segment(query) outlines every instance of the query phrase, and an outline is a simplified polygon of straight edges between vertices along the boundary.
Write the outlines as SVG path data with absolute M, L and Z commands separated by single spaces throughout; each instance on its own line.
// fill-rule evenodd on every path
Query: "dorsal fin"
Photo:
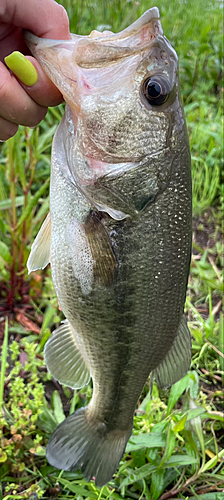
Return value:
M 152 373 L 151 377 L 156 379 L 157 383 L 161 388 L 165 388 L 171 386 L 183 377 L 187 372 L 190 366 L 191 360 L 191 337 L 190 332 L 188 328 L 186 318 L 183 313 L 179 326 L 177 335 L 170 350 L 168 352 L 166 356 L 160 364 Z

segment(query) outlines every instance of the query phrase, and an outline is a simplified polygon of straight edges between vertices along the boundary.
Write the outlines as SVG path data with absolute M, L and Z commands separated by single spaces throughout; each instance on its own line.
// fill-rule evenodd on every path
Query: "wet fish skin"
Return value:
M 53 142 L 50 202 L 51 222 L 51 238 L 49 256 L 55 290 L 61 307 L 67 320 L 52 336 L 45 347 L 45 357 L 49 370 L 57 380 L 75 388 L 87 384 L 90 374 L 93 380 L 93 396 L 89 405 L 68 417 L 54 432 L 48 444 L 47 457 L 50 463 L 58 468 L 75 470 L 81 466 L 87 479 L 96 478 L 96 484 L 101 486 L 110 480 L 118 465 L 132 431 L 133 415 L 139 395 L 151 371 L 161 386 L 169 386 L 185 374 L 189 366 L 191 353 L 190 336 L 183 313 L 191 254 L 191 187 L 190 154 L 185 122 L 179 95 L 177 60 L 176 53 L 162 33 L 158 10 L 154 8 L 146 12 L 136 23 L 120 33 L 86 37 L 74 36 L 71 42 L 40 40 L 27 34 L 31 50 L 69 103 Z M 163 74 L 168 86 L 169 98 L 160 106 L 151 106 L 142 95 L 142 86 L 148 77 Z M 38 254 L 46 266 L 45 233 L 49 234 L 49 221 L 34 246 L 29 259 L 29 270 L 35 269 Z

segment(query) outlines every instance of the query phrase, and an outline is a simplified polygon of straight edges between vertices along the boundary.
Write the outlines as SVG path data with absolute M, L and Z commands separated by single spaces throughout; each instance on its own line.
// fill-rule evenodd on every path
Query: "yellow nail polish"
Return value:
M 35 68 L 31 62 L 21 53 L 17 51 L 13 51 L 9 56 L 5 57 L 5 62 L 9 69 L 11 69 L 14 74 L 21 80 L 21 82 L 28 86 L 31 86 L 35 84 L 37 80 L 37 73 Z

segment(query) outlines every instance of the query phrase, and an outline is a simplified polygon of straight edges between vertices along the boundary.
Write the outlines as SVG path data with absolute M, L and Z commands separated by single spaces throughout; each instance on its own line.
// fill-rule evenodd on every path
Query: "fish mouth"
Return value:
M 112 31 L 105 31 L 101 32 L 94 30 L 87 36 L 71 34 L 71 40 L 57 40 L 40 38 L 25 30 L 23 32 L 25 40 L 32 53 L 37 49 L 46 49 L 61 46 L 65 48 L 78 43 L 78 45 L 85 47 L 88 45 L 88 50 L 78 52 L 78 59 L 82 55 L 79 62 L 83 65 L 89 61 L 90 65 L 92 61 L 92 46 L 94 51 L 94 63 L 96 58 L 101 59 L 102 55 L 101 50 L 98 55 L 94 49 L 99 46 L 99 41 L 101 46 L 108 43 L 116 49 L 121 48 L 118 52 L 118 57 L 121 56 L 122 48 L 124 49 L 124 56 L 126 55 L 126 51 L 136 50 L 140 50 L 158 35 L 163 35 L 163 31 L 159 20 L 160 16 L 158 7 L 153 7 L 145 12 L 142 16 L 125 29 L 117 33 L 113 33 Z M 110 60 L 113 55 L 110 53 L 106 53 L 104 48 L 103 59 L 105 61 Z
M 163 35 L 163 31 L 159 19 L 159 11 L 157 7 L 153 7 L 147 11 L 138 19 L 128 27 L 118 33 L 108 32 L 102 32 L 93 31 L 89 36 L 71 35 L 71 40 L 56 40 L 42 39 L 37 37 L 30 32 L 24 31 L 24 37 L 27 45 L 32 53 L 38 60 L 49 77 L 61 92 L 65 100 L 79 112 L 79 94 L 84 92 L 89 93 L 88 83 L 83 75 L 83 70 L 90 69 L 106 68 L 122 61 L 131 56 L 137 56 L 146 50 L 147 51 L 153 42 L 159 35 Z

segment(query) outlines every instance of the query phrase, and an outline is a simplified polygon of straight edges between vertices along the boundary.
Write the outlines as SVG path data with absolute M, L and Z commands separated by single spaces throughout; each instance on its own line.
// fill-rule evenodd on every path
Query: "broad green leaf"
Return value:
M 207 419 L 218 420 L 223 423 L 224 423 L 224 413 L 222 412 L 217 412 L 213 411 L 215 412 L 207 412 L 201 415 L 202 419 Z M 222 391 L 220 391 L 220 395 L 222 396 Z
M 42 222 L 47 215 L 49 211 L 49 196 L 45 197 L 47 198 L 44 198 L 39 209 L 39 210 L 36 211 L 35 216 L 32 221 L 34 227 L 39 224 L 41 220 Z
M 151 433 L 149 434 L 142 434 L 131 436 L 127 445 L 125 452 L 128 453 L 145 447 L 146 448 L 156 448 L 165 446 L 166 442 L 166 434 L 156 433 Z
M 12 261 L 12 257 L 8 247 L 3 241 L 0 241 L 0 257 L 7 263 L 11 263 Z
M 147 404 L 150 400 L 151 402 L 152 396 L 150 391 L 149 389 L 148 393 L 142 402 L 138 409 L 138 411 L 140 411 L 141 412 L 146 410 Z
M 133 461 L 133 467 L 138 466 L 136 467 L 140 467 L 144 465 L 145 465 L 146 461 L 146 457 L 145 448 L 141 448 L 140 450 L 136 450 L 131 452 L 131 457 Z
M 37 427 L 38 427 L 43 430 L 47 433 L 52 433 L 56 428 L 58 424 L 56 420 L 56 418 L 52 411 L 48 407 L 47 401 L 45 399 L 42 410 L 42 411 L 38 418 L 37 423 Z
M 199 457 L 199 449 L 198 442 L 196 438 L 196 437 L 191 430 L 184 430 L 184 432 L 183 434 L 185 438 L 186 443 L 185 444 L 187 452 L 187 453 L 195 458 Z
M 35 451 L 35 455 L 38 456 L 42 456 L 40 457 L 45 456 L 46 456 L 46 448 L 43 448 L 45 447 L 39 445 L 36 449 Z
M 50 179 L 47 179 L 47 180 L 35 194 L 34 196 L 30 198 L 28 203 L 26 207 L 23 211 L 21 216 L 17 224 L 17 228 L 21 226 L 24 221 L 25 221 L 27 217 L 29 217 L 32 211 L 32 210 L 37 204 L 39 200 L 39 198 L 41 198 L 49 186 Z
M 189 398 L 189 400 L 190 412 L 195 411 L 195 416 L 192 417 L 190 421 L 191 425 L 191 426 L 197 437 L 199 441 L 201 447 L 203 458 L 204 461 L 205 459 L 205 450 L 204 439 L 201 422 L 200 416 L 197 414 L 197 410 L 199 410 L 202 408 L 197 408 L 197 406 L 193 399 L 191 398 Z
M 170 425 L 168 430 L 166 443 L 164 453 L 158 468 L 161 469 L 165 461 L 166 462 L 167 462 L 171 455 L 174 449 L 176 441 L 175 434 L 173 430 L 171 429 L 171 425 Z
M 50 304 L 49 304 L 44 314 L 43 322 L 42 325 L 41 330 L 42 334 L 44 332 L 46 328 L 48 328 L 52 319 L 56 312 L 54 307 Z
M 8 457 L 7 456 L 6 452 L 1 449 L 3 448 L 0 448 L 0 463 L 2 463 L 6 462 Z
M 161 433 L 166 432 L 166 430 L 169 424 L 169 421 L 165 419 L 159 422 L 155 423 L 151 431 L 152 434 L 157 433 L 163 434 Z
M 147 449 L 143 451 L 145 451 L 148 462 L 152 463 L 158 466 L 160 462 L 160 452 L 159 454 L 160 448 L 145 448 Z
M 40 155 L 46 149 L 48 145 L 51 145 L 52 139 L 57 127 L 57 125 L 53 125 L 52 127 L 47 130 L 47 132 L 41 134 L 38 141 L 38 155 Z
M 163 469 L 159 470 L 155 471 L 157 472 L 152 473 L 151 477 L 150 496 L 151 499 L 156 500 L 159 498 L 163 491 L 164 483 L 164 476 L 165 470 Z
M 181 395 L 182 395 L 186 388 L 188 384 L 190 376 L 190 373 L 187 373 L 185 377 L 184 377 L 176 383 L 171 387 L 170 394 L 168 402 L 167 410 L 167 414 L 168 416 L 175 405 Z
M 143 479 L 148 476 L 152 473 L 156 471 L 157 471 L 158 467 L 155 465 L 151 464 L 147 464 L 143 466 L 136 470 L 132 470 L 129 474 L 122 482 L 120 486 L 121 487 L 126 486 L 142 479 Z
M 207 462 L 206 463 L 202 468 L 203 469 L 200 469 L 203 473 L 208 470 L 214 467 L 216 464 L 219 458 L 223 459 L 224 457 L 224 450 L 221 450 L 220 452 Z
M 184 377 L 179 381 L 171 387 L 170 394 L 168 402 L 167 411 L 167 415 L 169 415 L 179 398 L 183 393 L 185 390 L 189 390 L 191 398 L 196 398 L 196 397 L 198 393 L 198 376 L 196 371 L 191 371 L 193 372 L 188 372 L 185 377 Z
M 22 499 L 21 495 L 13 495 L 9 494 L 9 495 L 4 496 L 4 500 L 22 500 Z M 34 499 L 30 497 L 30 500 L 32 500 Z
M 40 467 L 40 472 L 43 477 L 47 477 L 50 474 L 54 472 L 55 472 L 55 468 L 54 467 L 49 465 L 44 465 L 46 466 Z M 57 481 L 57 478 L 56 479 Z
M 194 369 L 190 374 L 189 380 L 186 389 L 186 391 L 189 391 L 190 397 L 195 400 L 198 394 L 199 386 L 199 378 L 197 373 Z
M 166 461 L 163 465 L 164 468 L 175 467 L 190 465 L 193 463 L 198 463 L 199 461 L 191 456 L 187 455 L 183 455 L 177 454 L 176 455 L 172 455 L 167 462 Z
M 173 428 L 173 431 L 177 433 L 181 431 L 185 428 L 185 424 L 187 419 L 187 414 L 185 414 L 175 425 Z
M 98 498 L 98 494 L 89 490 L 88 490 L 83 486 L 82 486 L 75 482 L 71 482 L 65 479 L 58 477 L 58 482 L 59 482 L 68 489 L 68 490 L 77 495 L 81 495 L 85 498 L 96 499 Z
M 9 198 L 0 201 L 0 211 L 6 210 L 12 207 L 12 202 L 11 198 Z M 15 206 L 17 207 L 22 206 L 24 205 L 24 201 L 25 199 L 24 195 L 20 195 L 22 196 L 17 196 L 15 199 Z
M 37 347 L 37 351 L 35 352 L 40 353 L 43 349 L 45 345 L 51 334 L 50 330 L 48 329 L 47 329 L 41 339 Z
M 55 390 L 52 395 L 51 402 L 52 400 L 52 405 L 54 413 L 56 419 L 58 424 L 59 424 L 65 420 L 65 415 L 63 409 L 63 407 L 59 392 L 56 390 Z
M 202 407 L 196 407 L 192 409 L 191 409 L 186 412 L 187 421 L 190 420 L 194 419 L 198 417 L 207 411 L 206 410 L 206 409 Z

